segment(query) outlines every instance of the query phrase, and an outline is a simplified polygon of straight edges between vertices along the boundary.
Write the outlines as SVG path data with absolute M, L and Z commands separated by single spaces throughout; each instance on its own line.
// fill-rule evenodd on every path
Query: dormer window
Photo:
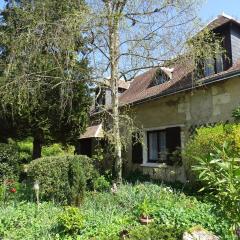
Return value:
M 204 61 L 204 77 L 207 77 L 212 75 L 215 74 L 222 72 L 224 69 L 223 57 L 222 55 L 218 55 L 216 58 L 212 59 L 208 59 Z
M 170 81 L 170 77 L 165 73 L 164 74 L 163 70 L 158 70 L 155 74 L 153 79 L 150 85 L 148 86 L 151 87 L 155 86 L 160 85 L 168 81 Z

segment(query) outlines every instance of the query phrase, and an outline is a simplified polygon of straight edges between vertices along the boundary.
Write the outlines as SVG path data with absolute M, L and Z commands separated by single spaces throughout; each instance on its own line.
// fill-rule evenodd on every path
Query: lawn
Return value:
M 125 239 L 162 239 L 171 240 L 178 239 L 182 232 L 192 227 L 200 225 L 218 235 L 227 240 L 231 239 L 229 230 L 230 225 L 224 218 L 221 212 L 218 211 L 214 204 L 197 200 L 195 197 L 187 196 L 183 193 L 166 186 L 149 183 L 139 184 L 134 185 L 128 184 L 120 186 L 115 194 L 108 192 L 87 192 L 85 198 L 80 207 L 79 210 L 74 208 L 59 206 L 53 203 L 41 203 L 38 209 L 33 202 L 13 201 L 1 205 L 0 212 L 0 236 L 4 239 L 84 239 L 97 239 L 101 240 L 106 239 L 114 240 L 121 239 L 120 235 L 123 233 L 130 237 Z M 140 217 L 146 211 L 155 221 L 147 226 L 142 226 L 139 221 Z M 159 231 L 165 236 L 159 237 Z M 171 232 L 172 236 L 165 237 Z

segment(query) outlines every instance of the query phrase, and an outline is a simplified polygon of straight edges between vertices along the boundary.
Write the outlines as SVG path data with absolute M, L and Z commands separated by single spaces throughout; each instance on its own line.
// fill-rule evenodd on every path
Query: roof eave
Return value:
M 173 95 L 196 88 L 203 86 L 199 84 L 195 86 L 185 87 L 184 87 L 181 89 L 176 91 L 172 90 L 166 93 L 162 93 L 152 96 L 139 100 L 135 101 L 135 102 L 123 104 L 126 105 L 130 105 L 132 106 L 137 105 L 154 100 L 171 95 Z M 237 70 L 230 73 L 227 73 L 223 75 L 219 76 L 214 76 L 202 82 L 202 84 L 207 85 L 221 81 L 229 79 L 235 77 L 240 76 L 240 70 Z

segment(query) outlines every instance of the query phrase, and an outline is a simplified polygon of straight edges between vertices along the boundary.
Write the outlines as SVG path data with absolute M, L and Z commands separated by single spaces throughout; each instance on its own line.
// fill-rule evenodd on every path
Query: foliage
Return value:
M 105 192 L 99 193 L 89 193 L 86 198 L 82 207 L 81 205 L 82 212 L 85 216 L 85 230 L 83 230 L 83 239 L 89 239 L 93 238 L 100 239 L 109 239 L 104 236 L 111 236 L 113 240 L 124 230 L 130 230 L 139 225 L 139 206 L 148 195 L 148 205 L 151 209 L 151 214 L 158 225 L 175 226 L 176 229 L 187 229 L 196 225 L 200 225 L 222 237 L 222 239 L 229 239 L 229 232 L 230 224 L 224 219 L 224 215 L 218 215 L 220 214 L 214 204 L 198 202 L 195 197 L 188 197 L 180 192 L 175 192 L 170 188 L 153 184 L 138 184 L 134 186 L 130 185 L 124 185 L 119 187 L 117 193 L 113 194 Z
M 42 199 L 50 199 L 54 200 L 58 202 L 67 203 L 65 202 L 78 204 L 80 200 L 83 196 L 87 182 L 92 180 L 96 174 L 95 170 L 90 159 L 86 156 L 74 155 L 73 156 L 69 155 L 70 156 L 48 157 L 39 159 L 32 161 L 29 165 L 28 171 L 28 175 L 35 181 L 39 181 L 40 185 L 40 195 Z
M 60 144 L 55 143 L 50 145 L 44 146 L 43 145 L 42 153 L 42 157 L 53 156 L 58 156 L 69 155 L 73 155 L 74 153 L 74 147 L 72 146 L 66 145 L 68 146 L 63 146 Z
M 137 206 L 137 211 L 139 212 L 139 216 L 146 217 L 150 217 L 151 215 L 154 211 L 154 210 L 151 205 L 151 204 L 147 198 L 145 197 L 143 201 Z
M 226 141 L 221 148 L 216 148 L 214 152 L 210 154 L 205 158 L 196 157 L 197 163 L 195 167 L 194 165 L 194 170 L 197 171 L 199 179 L 203 182 L 204 186 L 203 191 L 206 187 L 210 192 L 209 193 L 216 201 L 222 209 L 226 211 L 227 217 L 235 223 L 240 223 L 240 166 L 240 155 L 237 159 L 232 152 L 232 149 Z
M 237 107 L 237 108 L 233 110 L 232 115 L 232 117 L 236 120 L 234 121 L 239 122 L 240 120 L 240 107 Z
M 16 204 L 0 205 L 0 237 L 3 239 L 9 239 L 20 240 L 24 239 L 28 240 L 37 239 L 51 239 L 52 228 L 56 225 L 57 221 L 57 217 L 62 210 L 58 207 L 55 206 L 51 203 L 41 203 L 38 209 L 34 203 L 20 202 Z
M 38 151 L 34 151 L 35 156 L 40 158 L 40 150 L 42 144 L 47 144 L 50 137 L 56 142 L 60 142 L 64 143 L 77 140 L 75 139 L 85 129 L 88 118 L 88 111 L 91 103 L 90 100 L 89 90 L 86 82 L 89 77 L 88 59 L 85 55 L 86 45 L 86 41 L 83 35 L 81 27 L 84 21 L 87 12 L 87 8 L 85 2 L 76 0 L 70 2 L 66 0 L 60 1 L 54 0 L 37 0 L 33 3 L 28 1 L 13 1 L 7 0 L 7 7 L 1 11 L 0 42 L 0 83 L 1 89 L 0 96 L 1 128 L 8 128 L 3 129 L 7 136 L 10 135 L 19 138 L 27 136 L 33 136 L 35 140 L 35 147 L 37 144 Z
M 102 175 L 100 176 L 94 180 L 94 189 L 98 191 L 106 191 L 110 189 L 110 182 L 106 179 L 104 175 Z
M 60 206 L 56 207 L 50 203 L 41 203 L 38 210 L 35 204 L 24 202 L 16 202 L 14 207 L 11 202 L 3 206 L 0 205 L 0 235 L 7 239 L 65 239 L 64 236 L 71 239 L 68 232 L 63 233 L 63 229 L 67 232 L 66 228 L 59 228 L 59 215 L 64 217 L 62 222 L 79 234 L 75 237 L 83 240 L 95 239 L 104 240 L 121 240 L 120 236 L 122 232 L 128 232 L 134 239 L 138 239 L 142 228 L 142 233 L 148 236 L 148 231 L 152 234 L 160 234 L 159 232 L 164 226 L 174 238 L 177 234 L 194 226 L 201 225 L 206 229 L 215 233 L 223 240 L 227 240 L 232 239 L 229 232 L 230 224 L 226 219 L 224 215 L 218 209 L 215 204 L 199 201 L 193 197 L 189 197 L 183 194 L 165 186 L 161 186 L 154 184 L 146 183 L 135 185 L 125 185 L 119 186 L 116 195 L 109 192 L 87 192 L 84 201 L 80 206 L 80 210 L 75 209 L 65 210 Z M 148 202 L 153 208 L 154 226 L 141 227 L 139 220 L 138 206 L 143 202 L 148 195 Z M 167 235 L 166 231 L 162 231 L 163 236 Z
M 17 179 L 19 174 L 20 168 L 19 157 L 19 153 L 16 145 L 12 143 L 7 144 L 3 143 L 0 143 L 0 182 L 2 182 L 6 179 L 10 179 L 9 178 L 13 179 Z
M 60 232 L 67 234 L 73 235 L 80 234 L 80 230 L 83 228 L 84 224 L 84 219 L 82 214 L 79 208 L 73 207 L 67 207 L 64 210 L 64 212 L 60 214 L 59 218 L 58 216 L 58 223 Z
M 196 130 L 195 134 L 186 144 L 183 156 L 184 164 L 187 170 L 188 176 L 192 181 L 196 178 L 195 174 L 191 171 L 191 166 L 195 165 L 196 161 L 195 157 L 199 157 L 199 158 L 203 159 L 208 157 L 210 153 L 214 152 L 215 148 L 221 148 L 224 141 L 231 142 L 232 154 L 236 154 L 240 149 L 240 125 L 234 124 L 228 124 L 224 125 L 220 124 L 213 127 L 202 127 Z
M 163 225 L 153 224 L 154 225 L 146 226 L 139 226 L 136 228 L 130 231 L 129 236 L 130 239 L 133 240 L 148 240 L 150 239 L 155 240 L 159 239 L 164 240 L 181 240 L 184 230 L 182 229 L 177 228 L 174 226 L 167 226 Z
M 74 153 L 74 147 L 69 145 L 63 146 L 61 144 L 55 143 L 54 144 L 50 144 L 42 147 L 42 157 L 53 156 L 57 156 L 70 155 Z M 31 137 L 29 137 L 23 140 L 15 142 L 19 150 L 20 157 L 20 161 L 23 163 L 28 163 L 32 160 L 33 144 L 33 138 Z

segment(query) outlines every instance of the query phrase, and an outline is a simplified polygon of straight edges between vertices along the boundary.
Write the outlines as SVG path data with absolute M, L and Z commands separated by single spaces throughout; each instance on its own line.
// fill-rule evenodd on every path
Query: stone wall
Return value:
M 240 78 L 235 78 L 206 86 L 202 86 L 191 91 L 181 93 L 161 98 L 157 100 L 147 102 L 134 106 L 133 110 L 136 122 L 146 132 L 150 130 L 161 129 L 174 126 L 181 126 L 181 135 L 182 149 L 190 134 L 189 130 L 193 126 L 212 123 L 232 121 L 232 110 L 240 105 Z M 143 158 L 144 160 L 142 165 L 132 164 L 132 150 L 130 145 L 126 154 L 127 164 L 128 171 L 140 168 L 145 173 L 149 173 L 154 178 L 158 178 L 169 181 L 186 181 L 186 178 L 183 167 L 172 167 L 160 164 L 147 164 L 147 156 L 146 135 L 145 137 L 143 151 Z

